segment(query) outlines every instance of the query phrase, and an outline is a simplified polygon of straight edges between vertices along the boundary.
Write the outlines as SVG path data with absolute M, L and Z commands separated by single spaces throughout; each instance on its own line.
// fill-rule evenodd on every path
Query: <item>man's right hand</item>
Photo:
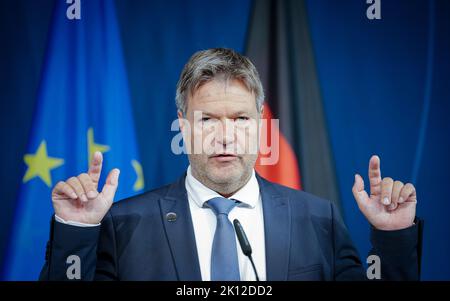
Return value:
M 55 213 L 59 217 L 67 221 L 72 221 L 89 224 L 99 224 L 111 206 L 118 186 L 118 180 L 120 171 L 116 169 L 111 170 L 106 180 L 104 187 L 100 193 L 98 191 L 98 184 L 101 173 L 103 157 L 101 152 L 95 152 L 89 169 L 88 173 L 82 173 L 76 177 L 72 177 L 65 181 L 60 181 L 54 188 L 52 192 L 52 201 Z

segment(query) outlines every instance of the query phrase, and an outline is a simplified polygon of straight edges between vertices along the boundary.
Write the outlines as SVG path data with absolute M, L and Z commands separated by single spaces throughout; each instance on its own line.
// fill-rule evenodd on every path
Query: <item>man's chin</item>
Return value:
M 234 170 L 230 170 L 229 168 L 214 168 L 216 169 L 210 171 L 209 173 L 209 177 L 214 183 L 221 184 L 228 184 L 233 182 L 240 178 L 240 177 L 242 173 L 237 171 L 234 166 Z

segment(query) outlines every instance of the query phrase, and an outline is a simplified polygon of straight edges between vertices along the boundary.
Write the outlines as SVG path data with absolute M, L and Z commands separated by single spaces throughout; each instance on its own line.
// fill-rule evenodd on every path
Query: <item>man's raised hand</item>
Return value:
M 120 171 L 116 169 L 111 170 L 107 177 L 105 184 L 101 192 L 98 192 L 98 185 L 102 168 L 103 157 L 101 152 L 95 152 L 90 165 L 88 173 L 82 173 L 76 177 L 72 177 L 65 181 L 61 181 L 53 188 L 52 195 L 52 201 L 55 213 L 59 217 L 67 221 L 72 221 L 89 224 L 99 224 L 111 206 L 118 186 L 119 175 Z
M 412 226 L 415 218 L 417 200 L 415 187 L 411 183 L 404 184 L 400 181 L 396 181 L 388 177 L 381 179 L 380 160 L 378 156 L 372 156 L 369 163 L 370 197 L 364 189 L 364 179 L 358 174 L 355 175 L 355 180 L 352 191 L 358 206 L 369 222 L 376 228 L 382 230 L 400 230 Z

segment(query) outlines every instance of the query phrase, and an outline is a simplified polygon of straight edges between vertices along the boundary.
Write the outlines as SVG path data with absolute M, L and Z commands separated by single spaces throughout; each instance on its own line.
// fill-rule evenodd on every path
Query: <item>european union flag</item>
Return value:
M 56 4 L 35 110 L 28 151 L 24 156 L 24 169 L 23 178 L 16 207 L 16 213 L 5 264 L 4 276 L 5 280 L 36 280 L 44 262 L 45 248 L 49 235 L 49 223 L 53 210 L 51 200 L 51 191 L 57 182 L 87 171 L 90 159 L 95 151 L 101 151 L 104 157 L 103 171 L 99 186 L 100 191 L 109 171 L 113 168 L 119 168 L 121 172 L 119 187 L 114 200 L 130 196 L 141 191 L 144 185 L 142 170 L 139 162 L 126 74 L 113 1 L 74 1 L 68 5 L 65 0 L 58 0 Z

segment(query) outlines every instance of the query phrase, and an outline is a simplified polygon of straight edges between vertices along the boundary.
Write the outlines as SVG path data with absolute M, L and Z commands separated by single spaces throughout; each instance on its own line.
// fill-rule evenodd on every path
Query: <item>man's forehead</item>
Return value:
M 232 80 L 213 80 L 203 84 L 192 94 L 193 98 L 201 100 L 203 99 L 208 100 L 213 100 L 216 98 L 232 96 L 235 97 L 239 97 L 239 99 L 246 98 L 254 96 L 241 81 L 234 79 Z
M 204 95 L 195 99 L 195 103 L 198 105 L 216 105 L 219 103 L 223 103 L 224 101 L 227 103 L 231 103 L 234 105 L 245 105 L 249 104 L 254 105 L 254 99 L 250 93 L 250 95 L 234 94 L 230 93 L 226 94 L 222 94 L 218 93 L 220 94 L 214 94 Z
M 245 95 L 235 94 L 213 94 L 209 95 L 205 95 L 201 98 L 197 98 L 193 101 L 191 101 L 191 106 L 194 111 L 201 111 L 205 114 L 215 115 L 220 112 L 230 114 L 238 114 L 238 112 L 245 113 L 251 113 L 256 107 L 255 98 L 250 94 Z

